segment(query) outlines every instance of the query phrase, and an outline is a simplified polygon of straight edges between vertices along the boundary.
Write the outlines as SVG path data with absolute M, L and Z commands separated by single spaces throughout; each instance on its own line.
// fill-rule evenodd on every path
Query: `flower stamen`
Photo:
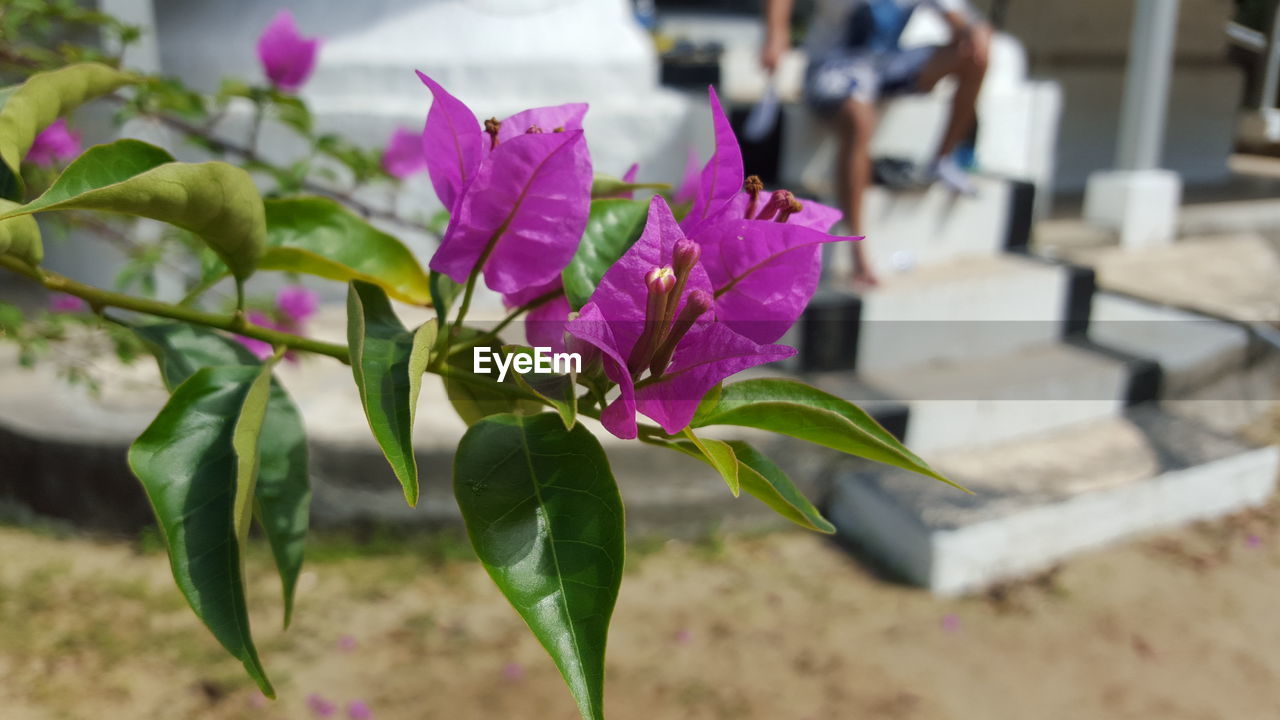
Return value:
M 692 291 L 665 339 L 654 353 L 649 367 L 652 377 L 660 377 L 669 365 L 676 347 L 697 320 L 711 309 L 714 303 L 712 296 L 704 290 L 698 289 Z
M 496 148 L 498 144 L 498 136 L 501 126 L 501 122 L 494 117 L 492 117 L 484 121 L 484 132 L 491 137 L 491 142 L 490 149 Z
M 755 175 L 749 175 L 744 182 L 744 190 L 749 196 L 749 202 L 745 212 L 744 218 L 751 219 L 757 209 L 760 194 L 763 190 L 764 186 L 760 178 Z
M 666 314 L 668 305 L 675 305 L 673 291 L 677 283 L 675 271 L 669 266 L 653 268 L 647 272 L 644 279 L 647 290 L 646 314 L 643 329 L 632 350 L 627 363 L 629 371 L 634 375 L 638 374 L 649 362 L 664 330 L 662 320 Z

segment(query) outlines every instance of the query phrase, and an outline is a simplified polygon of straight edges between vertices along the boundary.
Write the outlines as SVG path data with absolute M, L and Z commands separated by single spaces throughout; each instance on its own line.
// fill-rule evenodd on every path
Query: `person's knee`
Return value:
M 841 112 L 841 123 L 845 132 L 849 134 L 854 141 L 860 143 L 869 143 L 871 135 L 874 131 L 876 118 L 874 106 L 870 103 L 850 98 L 844 103 Z
M 981 78 L 986 74 L 989 64 L 990 51 L 992 38 L 992 33 L 988 28 L 982 27 L 975 31 L 972 39 L 973 45 L 972 51 L 963 63 L 962 72 L 968 75 Z

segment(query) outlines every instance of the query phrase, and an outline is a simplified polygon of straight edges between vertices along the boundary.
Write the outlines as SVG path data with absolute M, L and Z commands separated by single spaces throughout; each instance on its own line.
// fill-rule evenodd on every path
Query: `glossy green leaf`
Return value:
M 0 254 L 14 257 L 32 266 L 39 265 L 43 258 L 43 249 L 39 227 L 31 216 L 19 216 L 5 220 L 0 220 Z M 0 213 L 5 213 L 19 206 L 16 203 L 0 198 Z
M 640 183 L 628 182 L 608 175 L 595 175 L 592 184 L 592 198 L 599 199 L 614 198 L 620 194 L 637 190 L 649 190 L 666 191 L 672 187 L 667 183 Z
M 431 349 L 421 343 L 425 335 L 408 331 L 395 314 L 386 293 L 377 285 L 356 280 L 350 283 L 348 297 L 348 338 L 353 373 L 372 433 L 400 482 L 409 506 L 416 505 L 419 494 L 418 469 L 412 443 L 412 431 L 415 408 L 421 381 L 421 373 L 411 372 L 411 368 L 425 367 L 426 359 L 421 356 Z
M 270 546 L 282 585 L 285 626 L 291 620 L 296 584 L 303 562 L 308 529 L 311 492 L 309 484 L 308 449 L 302 415 L 282 384 L 272 381 L 263 426 L 255 494 L 257 506 L 256 515 Z M 182 323 L 167 322 L 133 327 L 134 331 L 156 358 L 165 384 L 171 392 L 202 367 L 219 366 L 259 366 L 259 360 L 241 344 L 211 330 Z
M 34 200 L 0 216 L 0 220 L 14 215 L 66 209 L 96 210 L 140 216 L 166 222 L 194 233 L 216 252 L 236 277 L 243 279 L 253 272 L 263 251 L 266 233 L 263 203 L 247 171 L 222 162 L 192 164 L 175 162 L 165 150 L 139 141 L 126 139 L 89 149 L 69 165 L 46 192 Z
M 601 199 L 592 201 L 587 225 L 577 251 L 562 275 L 566 295 L 575 311 L 585 305 L 606 271 L 637 241 L 644 227 L 648 210 L 648 203 L 636 200 L 620 199 Z
M 141 482 L 155 512 L 167 546 L 175 581 L 195 612 L 224 647 L 240 661 L 265 695 L 275 696 L 261 663 L 251 636 L 241 569 L 240 546 L 235 535 L 234 517 L 237 486 L 237 459 L 233 446 L 236 421 L 259 370 L 251 367 L 203 368 L 178 387 L 154 421 L 131 446 L 128 455 L 130 467 Z
M 523 388 L 543 399 L 553 407 L 560 416 L 566 428 L 571 430 L 576 422 L 577 410 L 576 379 L 576 370 L 571 368 L 569 373 L 562 374 L 554 372 L 554 367 L 546 372 L 540 372 L 536 364 L 537 357 L 534 350 L 526 346 L 510 346 L 504 346 L 503 351 L 508 354 L 517 354 L 529 357 L 532 369 L 528 372 L 518 372 L 513 365 L 509 372 Z M 551 361 L 547 360 L 548 366 Z
M 867 413 L 854 404 L 797 381 L 784 379 L 755 379 L 724 385 L 717 403 L 701 406 L 690 426 L 733 425 L 757 428 L 795 437 L 843 452 L 916 472 L 959 487 L 933 470 L 921 459 L 904 446 Z
M 755 448 L 742 441 L 728 441 L 727 443 L 735 458 L 739 480 L 743 489 L 773 509 L 780 515 L 804 528 L 828 534 L 833 533 L 835 529 L 799 490 L 785 473 Z M 654 444 L 678 451 L 708 465 L 712 464 L 708 457 L 692 442 L 685 440 L 649 440 Z
M 622 502 L 602 446 L 582 424 L 567 431 L 557 415 L 546 413 L 531 417 L 504 415 L 489 417 L 471 427 L 459 443 L 454 464 L 454 491 L 472 543 L 487 571 L 556 662 L 585 720 L 602 720 L 605 648 L 609 623 L 621 580 L 624 558 L 624 520 Z
M 261 367 L 249 388 L 234 428 L 232 444 L 237 459 L 236 488 L 233 523 L 238 544 L 243 549 L 247 544 L 255 500 L 258 475 L 260 442 L 268 404 L 274 359 Z
M 432 270 L 429 274 L 429 284 L 431 301 L 436 313 L 436 322 L 439 329 L 443 329 L 454 301 L 463 290 L 463 286 L 447 276 Z
M 448 358 L 450 373 L 443 379 L 446 394 L 455 411 L 466 424 L 471 425 L 488 416 L 505 413 L 534 414 L 544 411 L 541 403 L 516 397 L 497 386 L 497 371 L 491 361 L 489 375 L 478 375 L 474 373 L 476 348 L 484 347 L 491 355 L 504 353 L 501 338 L 485 338 L 483 332 L 473 328 L 463 327 L 458 329 L 452 345 L 453 351 Z M 502 383 L 507 386 L 520 387 L 514 372 L 508 372 Z
M 723 478 L 735 497 L 739 496 L 741 489 L 739 473 L 739 463 L 730 445 L 724 441 L 708 438 L 701 438 L 694 434 L 691 428 L 685 428 L 683 433 L 703 455 L 707 461 Z
M 99 63 L 78 63 L 55 70 L 33 74 L 21 85 L 11 91 L 0 106 L 0 173 L 0 186 L 5 192 L 0 196 L 12 200 L 20 200 L 21 187 L 20 164 L 39 133 L 58 118 L 65 115 L 88 100 L 107 94 L 125 85 L 138 82 L 139 78 Z
M 259 269 L 304 273 L 344 282 L 356 279 L 379 285 L 392 297 L 413 304 L 426 305 L 431 299 L 428 278 L 409 249 L 394 237 L 379 230 L 332 199 L 317 197 L 294 197 L 265 200 L 267 248 L 259 263 Z
M 834 533 L 835 528 L 813 505 L 780 468 L 755 448 L 743 441 L 728 441 L 739 464 L 739 476 L 742 488 L 786 518 L 803 527 L 827 534 Z

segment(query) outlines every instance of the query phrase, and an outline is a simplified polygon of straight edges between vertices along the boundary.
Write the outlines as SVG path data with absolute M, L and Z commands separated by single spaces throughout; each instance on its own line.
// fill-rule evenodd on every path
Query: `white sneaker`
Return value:
M 928 168 L 927 177 L 933 182 L 940 182 L 954 193 L 971 197 L 977 195 L 977 189 L 966 170 L 956 163 L 954 159 L 949 156 L 934 161 Z

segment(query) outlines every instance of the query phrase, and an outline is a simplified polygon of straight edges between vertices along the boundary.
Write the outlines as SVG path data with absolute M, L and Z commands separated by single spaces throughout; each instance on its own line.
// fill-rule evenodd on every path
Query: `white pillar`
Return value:
M 1277 92 L 1280 85 L 1280 4 L 1273 12 L 1273 21 L 1268 43 L 1260 108 L 1263 112 L 1274 111 L 1277 107 Z
M 1119 170 L 1147 170 L 1159 167 L 1163 143 L 1177 22 L 1179 0 L 1137 0 L 1129 48 L 1121 118 L 1115 165 Z
M 1176 238 L 1182 181 L 1175 172 L 1159 169 L 1162 151 L 1176 36 L 1179 0 L 1136 0 L 1114 170 L 1097 172 L 1090 176 L 1086 190 L 1084 211 L 1087 221 L 1115 230 L 1123 247 L 1132 248 L 1169 244 Z

